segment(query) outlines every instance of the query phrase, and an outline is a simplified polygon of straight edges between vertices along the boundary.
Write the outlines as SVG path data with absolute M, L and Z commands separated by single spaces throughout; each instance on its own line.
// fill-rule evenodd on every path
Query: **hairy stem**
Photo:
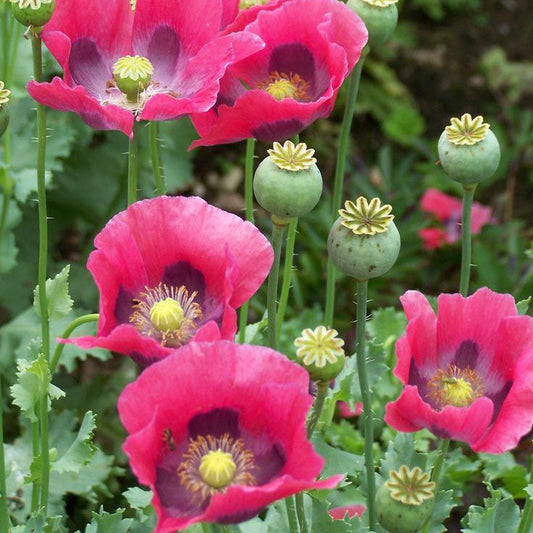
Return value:
M 134 121 L 132 136 L 129 140 L 128 159 L 128 185 L 127 202 L 128 206 L 135 202 L 137 197 L 138 175 L 138 141 L 137 137 L 138 129 L 138 123 Z
M 164 195 L 166 191 L 165 190 L 163 171 L 161 161 L 159 136 L 159 122 L 151 121 L 149 126 L 150 140 L 150 150 L 152 166 L 157 195 Z
M 461 231 L 462 245 L 461 272 L 460 285 L 460 292 L 465 298 L 468 294 L 470 277 L 471 257 L 471 216 L 473 197 L 477 185 L 469 186 L 464 185 L 463 190 L 462 219 Z
M 274 261 L 268 278 L 267 295 L 268 323 L 268 336 L 270 348 L 277 350 L 278 346 L 277 324 L 276 321 L 278 284 L 280 260 L 283 236 L 286 226 L 277 224 L 273 219 L 272 232 L 272 244 L 274 251 Z

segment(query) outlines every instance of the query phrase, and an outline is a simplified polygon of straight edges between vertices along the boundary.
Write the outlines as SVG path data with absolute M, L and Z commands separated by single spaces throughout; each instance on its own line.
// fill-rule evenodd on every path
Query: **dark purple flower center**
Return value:
M 162 504 L 171 516 L 180 516 L 184 514 L 198 514 L 204 511 L 214 493 L 223 492 L 229 485 L 263 485 L 277 475 L 285 463 L 285 458 L 280 443 L 271 441 L 266 435 L 251 435 L 241 426 L 239 413 L 232 408 L 216 408 L 206 413 L 198 414 L 189 420 L 187 435 L 178 442 L 177 435 L 173 435 L 170 429 L 165 429 L 162 438 L 164 443 L 161 461 L 157 467 L 155 488 Z M 257 513 L 258 509 L 252 509 L 246 519 Z M 226 517 L 229 522 L 239 520 L 234 517 Z

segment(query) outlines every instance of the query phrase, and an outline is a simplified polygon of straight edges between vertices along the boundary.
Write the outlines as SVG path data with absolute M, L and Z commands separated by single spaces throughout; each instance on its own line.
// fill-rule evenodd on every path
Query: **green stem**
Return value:
M 255 139 L 247 139 L 246 147 L 245 166 L 244 197 L 245 195 L 245 212 L 246 220 L 254 224 L 253 203 L 253 185 L 254 163 Z M 245 329 L 248 321 L 249 299 L 241 307 L 239 315 L 239 335 L 238 342 L 242 344 L 245 339 Z
M 38 143 L 37 164 L 37 179 L 39 222 L 39 251 L 38 286 L 42 339 L 42 352 L 47 362 L 49 361 L 50 351 L 50 335 L 48 306 L 46 288 L 48 245 L 47 213 L 45 173 L 46 137 L 46 115 L 44 106 L 37 104 L 37 139 Z M 49 483 L 49 457 L 48 434 L 48 396 L 47 392 L 40 398 L 39 406 L 40 442 L 42 470 L 40 484 L 40 505 L 47 513 Z M 32 44 L 34 77 L 37 82 L 42 82 L 42 53 L 41 40 L 38 35 L 32 35 Z
M 317 384 L 317 395 L 313 403 L 312 411 L 307 424 L 307 435 L 309 439 L 311 438 L 315 429 L 317 423 L 320 417 L 329 388 L 329 383 L 326 381 L 318 381 Z
M 38 457 L 40 453 L 39 423 L 36 421 L 32 423 L 32 454 L 34 458 Z M 40 480 L 33 481 L 32 492 L 32 496 L 31 509 L 32 513 L 37 511 L 39 507 L 40 493 L 40 486 L 41 488 Z
M 132 136 L 129 140 L 128 159 L 128 187 L 127 200 L 128 206 L 135 202 L 137 197 L 138 167 L 138 141 L 137 137 L 138 129 L 138 123 L 134 121 Z
M 204 522 L 202 522 L 201 525 L 202 533 L 211 533 L 211 530 L 208 523 Z
M 268 323 L 268 336 L 270 348 L 277 350 L 278 345 L 278 341 L 276 319 L 276 303 L 278 288 L 279 269 L 283 235 L 286 225 L 280 225 L 275 222 L 273 216 L 272 225 L 272 244 L 274 251 L 274 261 L 268 278 L 267 295 Z
M 60 337 L 64 339 L 69 338 L 72 332 L 78 327 L 83 324 L 91 322 L 96 322 L 99 318 L 99 314 L 90 314 L 82 316 L 74 320 L 67 326 L 63 332 Z M 62 352 L 66 344 L 58 343 L 54 352 L 51 362 L 50 366 L 50 370 L 52 375 L 54 374 L 60 359 Z
M 161 163 L 159 135 L 159 122 L 151 121 L 149 126 L 150 140 L 150 148 L 152 167 L 156 188 L 157 194 L 164 195 L 166 191 L 165 190 L 164 180 Z
M 349 77 L 347 97 L 340 133 L 336 164 L 334 183 L 334 188 L 331 212 L 331 224 L 335 221 L 338 215 L 338 211 L 341 207 L 346 160 L 348 146 L 352 122 L 358 93 L 361 74 L 365 58 L 369 49 L 365 47 L 357 64 Z M 325 327 L 333 327 L 333 321 L 335 294 L 336 271 L 333 262 L 328 257 L 327 270 L 326 299 L 325 310 Z
M 462 219 L 461 229 L 462 245 L 461 273 L 460 284 L 460 292 L 465 298 L 468 294 L 470 277 L 471 257 L 471 213 L 474 194 L 477 185 L 468 186 L 464 185 L 463 190 Z
M 3 421 L 3 402 L 1 376 L 0 377 L 0 530 L 6 532 L 10 531 L 10 522 L 7 504 L 6 491 L 5 468 L 4 442 Z
M 298 517 L 296 509 L 295 495 L 285 498 L 289 529 L 290 533 L 300 533 L 298 521 Z
M 533 531 L 533 498 L 528 495 L 526 502 L 523 509 L 521 519 L 518 528 L 517 533 L 528 533 Z M 533 483 L 533 458 L 530 465 L 530 483 Z
M 364 426 L 364 447 L 365 463 L 367 482 L 367 505 L 369 520 L 369 526 L 371 530 L 376 530 L 375 495 L 375 478 L 372 449 L 373 445 L 373 432 L 372 409 L 371 393 L 368 381 L 366 362 L 366 324 L 368 280 L 357 280 L 357 287 L 356 302 L 357 306 L 356 321 L 356 353 L 359 382 L 362 395 Z
M 305 514 L 304 501 L 304 493 L 300 492 L 295 495 L 295 499 L 297 515 L 298 520 L 301 533 L 308 533 L 308 527 Z
M 290 290 L 292 274 L 294 251 L 296 237 L 298 222 L 298 218 L 294 216 L 289 223 L 286 244 L 286 248 L 283 272 L 283 278 L 277 318 L 277 335 L 279 337 L 284 319 L 286 309 Z

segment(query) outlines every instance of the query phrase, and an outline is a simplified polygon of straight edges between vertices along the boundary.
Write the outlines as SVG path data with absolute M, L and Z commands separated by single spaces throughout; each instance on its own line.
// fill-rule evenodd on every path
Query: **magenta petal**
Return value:
M 113 105 L 102 106 L 97 100 L 88 94 L 84 87 L 80 86 L 70 88 L 60 78 L 56 77 L 49 83 L 38 83 L 34 81 L 30 81 L 27 86 L 28 93 L 40 104 L 62 111 L 71 111 L 77 113 L 91 128 L 107 130 L 120 130 L 127 135 L 131 135 L 133 124 L 133 116 L 131 112 Z
M 447 406 L 438 412 L 421 399 L 416 387 L 407 385 L 397 400 L 386 405 L 385 416 L 385 422 L 398 431 L 411 432 L 426 428 L 439 437 L 467 442 L 471 445 L 477 441 L 485 432 L 490 424 L 493 412 L 493 404 L 488 398 L 482 397 L 477 399 L 473 404 L 466 408 L 459 408 L 452 406 Z
M 515 303 L 512 295 L 505 295 L 496 293 L 487 288 L 481 288 L 468 298 L 464 298 L 459 294 L 444 294 L 439 296 L 438 303 L 439 310 L 438 314 L 437 347 L 440 359 L 440 366 L 443 368 L 452 363 L 462 342 L 466 339 L 475 343 L 479 355 L 477 369 L 485 375 L 495 354 L 495 349 L 499 323 L 505 316 L 513 316 L 517 314 Z
M 461 213 L 462 205 L 461 201 L 438 190 L 438 189 L 431 188 L 427 189 L 420 200 L 420 206 L 423 211 L 434 214 L 437 219 L 441 221 L 447 220 L 457 213 Z

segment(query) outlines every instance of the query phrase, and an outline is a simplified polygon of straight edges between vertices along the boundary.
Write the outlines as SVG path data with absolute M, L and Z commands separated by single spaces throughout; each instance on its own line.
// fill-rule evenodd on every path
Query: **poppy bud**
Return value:
M 369 202 L 363 197 L 359 197 L 355 202 L 347 201 L 344 209 L 339 210 L 340 216 L 331 228 L 328 238 L 328 254 L 335 266 L 344 273 L 358 280 L 367 280 L 384 274 L 392 267 L 398 256 L 401 242 L 399 233 L 392 220 L 394 216 L 390 214 L 392 209 L 390 205 L 382 205 L 379 199 L 375 198 Z
M 423 473 L 419 467 L 409 470 L 406 465 L 402 465 L 398 471 L 391 470 L 389 479 L 379 489 L 376 495 L 376 506 L 378 521 L 389 533 L 418 533 L 429 519 L 433 510 L 435 483 L 430 481 L 429 473 Z
M 8 103 L 9 99 L 10 91 L 4 88 L 4 83 L 0 80 L 0 138 L 6 130 L 9 122 L 10 115 Z
M 337 337 L 337 331 L 333 329 L 326 329 L 323 325 L 312 330 L 308 328 L 302 331 L 302 335 L 293 341 L 297 348 L 297 358 L 299 363 L 308 371 L 310 376 L 313 381 L 317 381 L 328 382 L 338 376 L 344 366 L 345 360 L 344 350 L 343 349 L 344 341 Z
M 381 44 L 387 40 L 393 32 L 397 25 L 398 13 L 396 5 L 397 0 L 348 0 L 347 6 L 358 15 L 359 15 L 367 27 L 369 39 L 368 43 L 370 47 Z
M 32 26 L 38 28 L 40 28 L 50 20 L 53 14 L 55 7 L 55 0 L 12 0 L 12 11 L 15 18 L 22 24 L 26 26 Z
M 500 148 L 497 138 L 491 130 L 489 124 L 483 122 L 483 116 L 478 116 L 473 119 L 470 114 L 466 113 L 459 119 L 454 117 L 442 133 L 438 143 L 438 150 L 440 161 L 444 170 L 449 177 L 465 185 L 474 185 L 492 176 L 498 167 L 500 160 Z
M 316 160 L 313 156 L 315 150 L 307 148 L 306 143 L 301 143 L 296 146 L 290 141 L 286 141 L 283 146 L 279 143 L 274 143 L 273 149 L 268 150 L 269 156 L 262 161 L 255 172 L 253 187 L 255 196 L 259 204 L 266 210 L 277 217 L 286 218 L 298 217 L 307 213 L 312 210 L 320 198 L 323 186 L 321 173 L 316 164 Z

